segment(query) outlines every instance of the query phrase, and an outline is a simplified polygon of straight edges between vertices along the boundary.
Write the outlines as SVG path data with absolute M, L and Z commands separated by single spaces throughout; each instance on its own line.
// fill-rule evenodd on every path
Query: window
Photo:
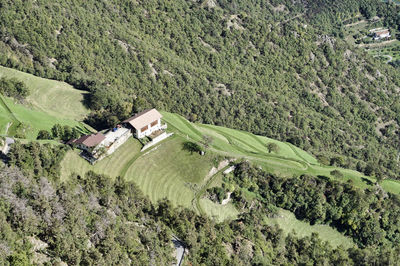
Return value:
M 148 125 L 142 128 L 141 129 L 140 131 L 143 132 L 147 130 L 148 129 Z
M 151 123 L 151 127 L 153 127 L 158 124 L 158 120 L 155 121 Z

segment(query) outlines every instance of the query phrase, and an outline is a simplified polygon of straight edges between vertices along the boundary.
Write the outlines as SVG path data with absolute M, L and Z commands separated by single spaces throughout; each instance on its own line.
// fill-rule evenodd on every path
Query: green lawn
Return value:
M 309 236 L 313 233 L 318 233 L 321 239 L 330 243 L 334 247 L 341 245 L 345 248 L 349 248 L 355 246 L 351 238 L 345 236 L 336 230 L 331 227 L 327 225 L 310 225 L 309 223 L 298 220 L 292 212 L 286 210 L 280 209 L 277 218 L 268 218 L 266 219 L 269 224 L 278 224 L 283 231 L 286 235 L 294 230 L 298 237 L 299 236 L 302 237 Z
M 36 139 L 38 131 L 42 129 L 50 130 L 54 124 L 58 123 L 64 125 L 68 125 L 72 127 L 82 127 L 82 123 L 69 119 L 64 119 L 50 115 L 47 113 L 33 109 L 21 104 L 15 103 L 13 99 L 4 97 L 1 98 L 5 101 L 4 102 L 11 111 L 12 115 L 8 111 L 4 106 L 0 104 L 0 119 L 2 134 L 5 134 L 5 128 L 8 123 L 12 123 L 12 125 L 8 131 L 8 135 L 13 135 L 15 130 L 13 130 L 13 125 L 17 126 L 20 121 L 28 127 L 25 133 L 27 139 Z
M 131 138 L 116 151 L 111 155 L 98 162 L 93 166 L 79 156 L 78 151 L 69 151 L 66 155 L 61 164 L 61 176 L 62 180 L 66 179 L 73 173 L 84 175 L 87 171 L 92 170 L 101 174 L 107 174 L 113 178 L 119 175 L 123 176 L 128 180 L 134 181 L 141 189 L 154 202 L 165 197 L 169 199 L 175 206 L 180 205 L 191 208 L 196 187 L 201 185 L 205 177 L 213 166 L 213 154 L 209 153 L 202 157 L 197 153 L 191 153 L 183 149 L 183 144 L 186 140 L 179 136 L 173 136 L 151 149 L 140 152 L 141 144 L 135 139 Z
M 82 103 L 86 92 L 75 89 L 70 85 L 66 83 L 42 78 L 16 70 L 0 66 L 0 77 L 12 78 L 13 77 L 25 83 L 30 90 L 30 94 L 26 99 L 28 103 L 32 105 L 33 109 L 44 112 L 54 117 L 73 120 L 82 121 L 89 111 Z

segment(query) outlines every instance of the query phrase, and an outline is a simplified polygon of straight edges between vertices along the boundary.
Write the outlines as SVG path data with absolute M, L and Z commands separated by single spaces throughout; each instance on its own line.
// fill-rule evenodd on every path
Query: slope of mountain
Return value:
M 88 120 L 93 126 L 109 125 L 129 115 L 131 111 L 151 106 L 178 113 L 193 121 L 230 127 L 290 142 L 332 163 L 370 173 L 372 168 L 374 173 L 383 177 L 396 177 L 399 170 L 397 159 L 400 100 L 398 94 L 400 82 L 396 71 L 361 51 L 349 46 L 340 39 L 340 32 L 334 26 L 358 12 L 369 13 L 368 6 L 378 5 L 380 1 L 338 1 L 331 5 L 329 1 L 307 1 L 303 2 L 279 1 L 264 2 L 256 1 L 229 2 L 225 1 L 144 1 L 89 1 L 67 4 L 62 1 L 18 1 L 13 3 L 3 0 L 1 6 L 0 64 L 20 69 L 42 76 L 69 82 L 76 87 L 90 91 L 89 103 L 94 112 Z M 383 4 L 383 8 L 391 9 L 391 4 Z M 337 160 L 337 153 L 345 157 Z

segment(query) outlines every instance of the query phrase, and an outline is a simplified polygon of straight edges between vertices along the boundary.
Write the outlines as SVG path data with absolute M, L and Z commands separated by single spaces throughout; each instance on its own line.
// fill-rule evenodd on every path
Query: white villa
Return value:
M 382 29 L 384 30 L 375 31 L 374 34 L 373 38 L 374 40 L 378 40 L 382 39 L 389 38 L 391 37 L 390 32 L 388 29 Z
M 123 121 L 124 124 L 129 125 L 133 128 L 133 132 L 135 137 L 139 139 L 143 138 L 143 137 L 151 135 L 154 132 L 163 129 L 163 127 L 161 124 L 161 119 L 162 115 L 155 109 L 149 109 L 139 113 L 132 117 Z

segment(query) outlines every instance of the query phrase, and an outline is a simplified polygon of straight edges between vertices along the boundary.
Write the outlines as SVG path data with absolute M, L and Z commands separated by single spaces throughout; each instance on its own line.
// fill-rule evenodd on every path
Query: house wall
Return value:
M 161 121 L 162 120 L 158 119 L 157 124 L 155 126 L 151 127 L 151 122 L 147 125 L 148 127 L 148 129 L 142 132 L 140 130 L 136 129 L 135 137 L 136 136 L 138 138 L 142 138 L 149 135 L 153 132 L 161 129 Z
M 78 148 L 83 150 L 90 151 L 90 150 L 87 146 L 82 144 L 78 144 L 77 146 Z
M 385 33 L 380 35 L 376 34 L 375 35 L 374 39 L 376 40 L 390 37 L 390 31 L 389 33 Z

